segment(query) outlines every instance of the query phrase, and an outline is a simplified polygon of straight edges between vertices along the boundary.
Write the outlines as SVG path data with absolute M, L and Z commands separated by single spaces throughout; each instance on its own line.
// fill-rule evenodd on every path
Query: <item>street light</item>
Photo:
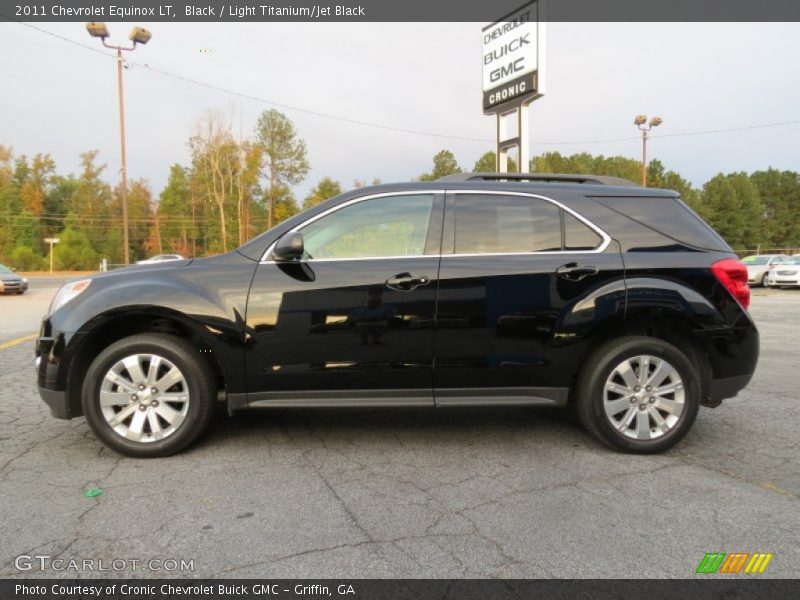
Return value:
M 653 117 L 648 123 L 646 115 L 637 115 L 634 120 L 634 124 L 642 131 L 642 186 L 646 188 L 647 182 L 647 145 L 648 135 L 651 129 L 660 125 L 664 121 L 659 117 Z
M 127 194 L 127 179 L 124 105 L 122 70 L 123 66 L 122 52 L 135 50 L 137 44 L 145 44 L 151 39 L 151 33 L 146 29 L 139 27 L 134 27 L 129 35 L 129 39 L 132 43 L 131 47 L 111 44 L 106 41 L 109 36 L 109 32 L 104 22 L 90 22 L 85 24 L 87 31 L 92 37 L 99 38 L 105 47 L 116 50 L 117 56 L 117 68 L 119 111 L 120 143 L 121 153 L 121 199 L 123 215 L 124 243 L 124 261 L 126 265 L 130 265 L 129 246 L 129 236 Z

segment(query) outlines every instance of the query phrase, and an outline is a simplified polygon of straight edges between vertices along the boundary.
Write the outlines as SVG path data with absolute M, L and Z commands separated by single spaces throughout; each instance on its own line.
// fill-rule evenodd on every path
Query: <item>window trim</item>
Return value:
M 586 218 L 560 202 L 549 197 L 534 193 L 496 190 L 459 190 L 447 190 L 448 197 L 454 197 L 453 208 L 445 213 L 445 223 L 449 220 L 454 230 L 455 223 L 454 219 L 455 197 L 460 194 L 475 195 L 491 195 L 528 197 L 543 200 L 552 204 L 573 216 L 600 236 L 602 241 L 597 247 L 591 250 L 570 250 L 514 252 L 464 253 L 456 253 L 453 243 L 452 252 L 442 253 L 442 257 L 466 257 L 552 255 L 577 254 L 599 254 L 605 251 L 611 242 L 611 238 L 608 234 Z
M 571 250 L 498 253 L 466 253 L 444 252 L 440 245 L 440 252 L 433 254 L 386 256 L 355 257 L 349 258 L 312 258 L 304 262 L 336 262 L 370 260 L 386 260 L 455 257 L 552 255 L 557 254 L 599 254 L 605 251 L 611 242 L 611 236 L 583 216 L 553 198 L 534 193 L 524 192 L 478 189 L 463 190 L 425 189 L 388 192 L 384 192 L 357 197 L 330 208 L 304 221 L 282 235 L 299 231 L 314 222 L 339 210 L 357 203 L 382 197 L 412 195 L 434 195 L 434 211 L 436 207 L 436 198 L 443 195 L 445 199 L 443 222 L 443 230 L 446 230 L 448 221 L 453 219 L 452 211 L 448 209 L 446 199 L 461 194 L 474 194 L 530 197 L 546 201 L 567 212 L 586 225 L 601 237 L 602 241 L 594 250 Z M 279 238 L 266 249 L 259 264 L 277 264 L 277 262 L 269 258 Z M 444 242 L 443 236 L 440 242 Z

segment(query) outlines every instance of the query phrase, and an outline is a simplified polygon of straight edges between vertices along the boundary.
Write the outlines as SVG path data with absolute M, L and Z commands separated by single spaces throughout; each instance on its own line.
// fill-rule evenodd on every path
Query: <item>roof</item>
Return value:
M 640 187 L 636 183 L 623 178 L 599 175 L 581 174 L 526 173 L 471 172 L 454 174 L 439 179 L 439 181 L 498 181 L 521 182 L 569 183 L 616 186 L 621 187 Z

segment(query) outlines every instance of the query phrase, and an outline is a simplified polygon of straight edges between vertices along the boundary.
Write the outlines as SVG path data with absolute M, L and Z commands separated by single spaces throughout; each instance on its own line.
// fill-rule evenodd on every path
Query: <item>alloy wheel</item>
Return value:
M 658 438 L 670 431 L 677 423 L 684 411 L 685 405 L 685 393 L 683 380 L 677 370 L 667 361 L 659 357 L 648 355 L 639 355 L 622 361 L 612 371 L 605 383 L 603 397 L 603 407 L 606 417 L 614 429 L 626 437 L 638 440 L 650 440 Z
M 129 355 L 116 362 L 107 372 L 102 381 L 99 394 L 100 409 L 107 424 L 120 436 L 134 442 L 147 443 L 159 441 L 175 433 L 187 416 L 190 400 L 188 383 L 180 369 L 165 357 L 150 353 Z

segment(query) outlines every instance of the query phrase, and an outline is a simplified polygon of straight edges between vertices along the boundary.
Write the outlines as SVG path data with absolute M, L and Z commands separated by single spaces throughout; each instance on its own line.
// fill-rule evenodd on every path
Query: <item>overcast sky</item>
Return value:
M 452 150 L 460 164 L 469 169 L 484 151 L 493 149 L 494 119 L 481 113 L 480 23 L 334 24 L 201 24 L 141 23 L 153 33 L 152 41 L 129 56 L 133 61 L 269 101 L 389 126 L 485 140 L 475 141 L 439 138 L 361 126 L 283 108 L 307 143 L 312 173 L 294 192 L 300 200 L 322 176 L 332 176 L 350 188 L 354 179 L 405 181 L 431 168 L 431 156 L 443 147 Z M 532 153 L 550 150 L 641 156 L 637 139 L 613 142 L 553 144 L 634 137 L 637 133 L 631 121 L 637 113 L 662 116 L 664 123 L 655 134 L 672 134 L 800 120 L 800 78 L 796 75 L 800 44 L 800 24 L 667 24 L 549 23 L 547 95 L 531 107 Z M 12 22 L 0 24 L 0 82 L 0 144 L 12 145 L 16 153 L 50 152 L 62 172 L 77 171 L 80 152 L 98 148 L 109 181 L 116 181 L 119 167 L 115 60 Z M 173 162 L 188 164 L 187 141 L 196 119 L 209 108 L 235 111 L 236 128 L 249 135 L 260 112 L 272 106 L 203 87 L 134 65 L 125 72 L 129 177 L 147 179 L 158 194 Z M 800 124 L 711 135 L 664 137 L 651 141 L 650 154 L 699 185 L 719 171 L 754 170 L 770 167 L 800 170 Z M 37 25 L 72 40 L 100 47 L 99 41 L 90 39 L 81 22 Z M 113 39 L 124 40 L 132 24 L 109 23 Z

